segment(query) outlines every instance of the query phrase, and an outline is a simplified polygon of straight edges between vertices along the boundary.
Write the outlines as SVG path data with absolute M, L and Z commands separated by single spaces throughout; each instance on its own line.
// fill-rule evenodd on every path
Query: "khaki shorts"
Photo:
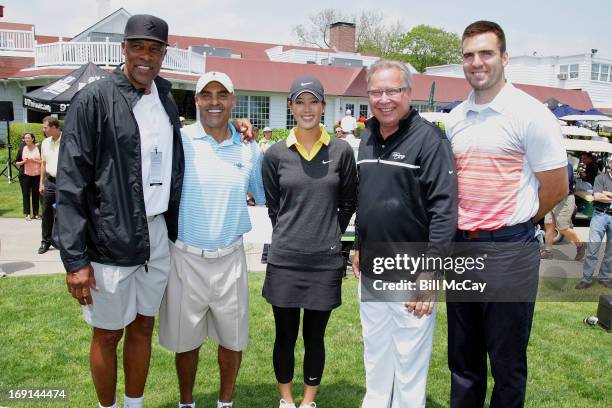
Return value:
M 93 305 L 82 306 L 84 320 L 93 327 L 111 330 L 118 330 L 127 326 L 135 319 L 137 314 L 145 316 L 153 316 L 157 315 L 165 289 L 170 269 L 169 243 L 164 215 L 158 215 L 148 223 L 150 242 L 150 258 L 147 266 L 148 272 L 142 265 L 127 267 L 109 265 L 92 262 L 98 291 L 91 290 Z
M 557 228 L 561 230 L 565 230 L 572 227 L 572 217 L 575 207 L 575 197 L 572 193 L 564 199 L 555 206 L 550 212 L 546 214 L 545 219 L 545 224 L 555 224 Z
M 243 245 L 238 246 L 231 254 L 217 258 L 207 258 L 188 252 L 171 244 L 170 248 L 171 270 L 166 291 L 160 310 L 159 342 L 162 346 L 175 352 L 185 352 L 199 348 L 208 337 L 228 350 L 243 351 L 247 347 L 249 322 L 247 264 Z

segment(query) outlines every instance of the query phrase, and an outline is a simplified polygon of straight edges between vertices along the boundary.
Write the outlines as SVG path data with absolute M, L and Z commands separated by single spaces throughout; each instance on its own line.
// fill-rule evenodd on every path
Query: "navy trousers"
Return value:
M 491 408 L 505 408 L 520 407 L 524 406 L 527 377 L 527 349 L 532 324 L 535 300 L 527 301 L 519 295 L 516 300 L 512 299 L 512 288 L 504 290 L 503 286 L 522 280 L 521 286 L 516 290 L 518 295 L 523 294 L 527 284 L 534 295 L 537 290 L 537 278 L 539 266 L 539 254 L 534 236 L 534 230 L 531 224 L 526 224 L 525 230 L 512 235 L 497 236 L 493 234 L 474 241 L 458 235 L 457 241 L 469 246 L 472 242 L 478 253 L 487 252 L 492 270 L 485 275 L 491 286 L 496 286 L 497 291 L 506 295 L 503 301 L 496 301 L 495 297 L 480 301 L 470 301 L 447 302 L 448 326 L 448 363 L 451 374 L 451 408 L 475 408 L 484 406 L 487 386 L 487 354 L 489 358 L 494 384 L 490 404 Z

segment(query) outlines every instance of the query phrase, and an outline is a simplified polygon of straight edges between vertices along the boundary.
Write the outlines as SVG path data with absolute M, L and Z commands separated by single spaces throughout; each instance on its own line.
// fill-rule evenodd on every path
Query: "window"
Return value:
M 288 103 L 287 103 L 286 114 L 286 129 L 291 129 L 297 125 L 295 118 L 292 113 Z M 287 102 L 290 102 L 290 98 L 287 98 Z
M 252 95 L 237 95 L 237 101 L 232 113 L 232 118 L 247 118 L 251 121 L 253 125 L 261 129 L 269 125 L 269 111 L 270 99 L 268 96 Z
M 593 63 L 591 66 L 591 80 L 602 81 L 608 81 L 612 82 L 612 66 L 608 64 L 601 64 L 597 63 L 597 64 Z
M 359 116 L 356 118 L 358 119 L 361 117 L 368 118 L 368 105 L 366 104 L 360 104 L 359 107 Z
M 347 103 L 345 107 L 346 110 L 351 110 L 352 115 L 354 115 L 356 114 L 355 109 L 355 105 L 353 104 L 349 104 Z
M 602 81 L 608 81 L 608 75 L 610 66 L 608 65 L 601 65 L 600 77 L 599 80 Z
M 599 72 L 600 64 L 592 64 L 591 75 L 591 80 L 598 80 L 599 76 Z
M 569 68 L 569 78 L 578 78 L 579 70 L 579 64 L 571 64 Z
M 573 64 L 569 65 L 560 65 L 560 71 L 558 71 L 562 74 L 567 74 L 568 78 L 578 78 L 579 74 L 579 64 Z

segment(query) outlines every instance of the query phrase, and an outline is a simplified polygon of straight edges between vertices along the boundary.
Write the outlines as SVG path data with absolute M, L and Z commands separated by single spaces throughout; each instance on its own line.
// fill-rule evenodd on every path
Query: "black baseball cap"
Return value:
M 301 76 L 293 82 L 290 91 L 290 98 L 292 102 L 295 102 L 296 98 L 303 93 L 306 92 L 313 94 L 318 100 L 323 101 L 324 99 L 324 89 L 322 84 L 317 78 L 310 76 Z
M 138 14 L 140 15 L 134 15 L 130 17 L 126 24 L 124 34 L 124 40 L 143 39 L 156 41 L 168 45 L 168 24 L 163 20 L 157 17 L 150 15 Z

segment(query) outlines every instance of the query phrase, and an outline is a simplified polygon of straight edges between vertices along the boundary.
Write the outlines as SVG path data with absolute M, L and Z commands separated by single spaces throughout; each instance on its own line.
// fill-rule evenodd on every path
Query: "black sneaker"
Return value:
M 593 283 L 589 283 L 582 281 L 580 281 L 575 287 L 575 289 L 582 290 L 580 289 L 585 289 L 591 286 L 592 284 Z
M 608 289 L 612 289 L 612 282 L 608 281 L 597 280 L 603 286 Z
M 43 241 L 42 240 L 41 245 L 38 250 L 38 254 L 42 254 L 46 253 L 49 249 L 50 247 L 50 243 L 46 242 L 47 241 Z

